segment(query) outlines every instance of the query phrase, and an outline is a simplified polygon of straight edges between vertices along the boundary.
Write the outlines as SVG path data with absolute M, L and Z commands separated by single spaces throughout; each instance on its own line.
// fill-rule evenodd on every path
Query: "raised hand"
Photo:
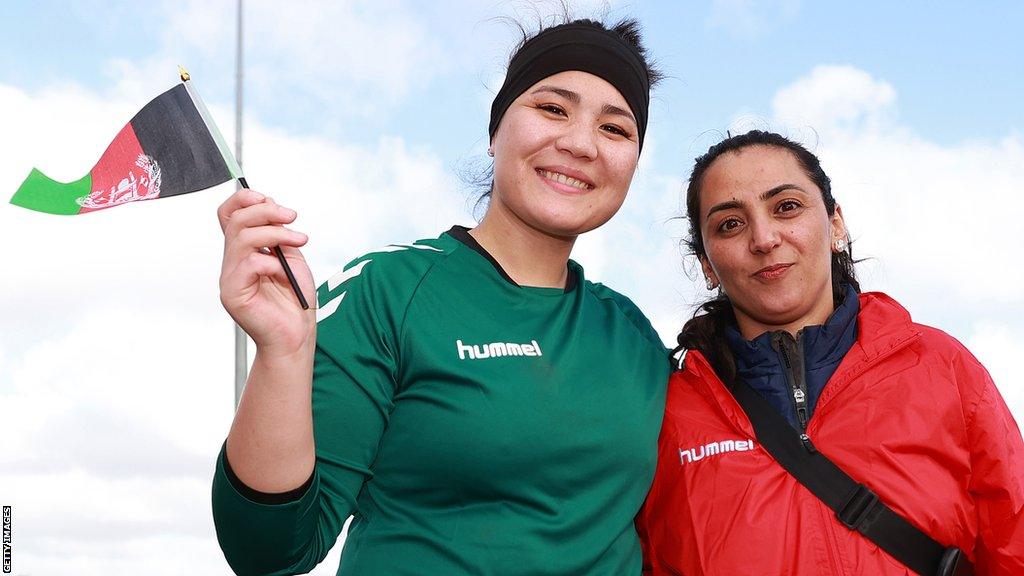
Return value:
M 255 342 L 260 353 L 287 356 L 306 348 L 315 336 L 315 311 L 301 309 L 281 264 L 268 247 L 280 246 L 307 300 L 313 302 L 315 288 L 309 268 L 298 248 L 306 244 L 308 238 L 305 234 L 285 228 L 297 217 L 295 211 L 279 205 L 270 198 L 249 189 L 241 189 L 226 200 L 218 209 L 218 217 L 225 239 L 220 285 L 221 302 L 236 323 L 244 329 Z

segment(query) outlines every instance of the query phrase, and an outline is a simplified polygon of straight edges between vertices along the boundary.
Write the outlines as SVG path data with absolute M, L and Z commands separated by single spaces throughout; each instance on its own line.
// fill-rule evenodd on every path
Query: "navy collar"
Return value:
M 823 325 L 813 325 L 805 327 L 797 333 L 797 339 L 802 345 L 806 370 L 812 370 L 824 365 L 838 365 L 856 339 L 856 319 L 860 309 L 858 294 L 851 286 L 846 285 L 843 300 Z M 727 340 L 736 361 L 737 373 L 743 380 L 780 371 L 778 354 L 771 344 L 772 335 L 781 331 L 768 331 L 750 340 L 745 340 L 735 325 L 729 325 L 726 329 Z

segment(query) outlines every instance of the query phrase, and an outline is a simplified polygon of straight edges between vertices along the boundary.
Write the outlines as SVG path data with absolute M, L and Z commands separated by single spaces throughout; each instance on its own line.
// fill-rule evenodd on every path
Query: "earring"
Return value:
M 488 156 L 493 157 L 494 157 L 494 149 L 489 147 L 487 151 Z
M 846 250 L 847 244 L 845 239 L 840 238 L 835 241 L 835 252 L 842 252 Z
M 712 290 L 715 288 L 715 284 L 713 282 L 710 278 L 706 278 L 706 286 L 708 290 Z

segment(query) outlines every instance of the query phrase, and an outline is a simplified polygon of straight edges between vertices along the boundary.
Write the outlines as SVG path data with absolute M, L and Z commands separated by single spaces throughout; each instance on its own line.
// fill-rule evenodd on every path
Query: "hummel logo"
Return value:
M 746 440 L 726 440 L 714 442 L 698 447 L 687 449 L 679 449 L 681 465 L 698 461 L 707 457 L 721 454 L 733 451 L 749 451 L 755 449 L 756 443 L 751 439 Z
M 493 358 L 507 356 L 542 356 L 541 348 L 536 340 L 532 340 L 529 344 L 506 343 L 500 342 L 478 345 L 465 345 L 461 340 L 457 340 L 456 343 L 460 360 L 471 359 L 480 359 Z

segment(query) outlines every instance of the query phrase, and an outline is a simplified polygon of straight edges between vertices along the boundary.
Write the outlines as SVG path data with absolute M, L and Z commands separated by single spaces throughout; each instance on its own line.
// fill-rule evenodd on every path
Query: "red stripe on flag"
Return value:
M 157 162 L 152 158 L 146 155 L 130 123 L 122 128 L 91 171 L 92 189 L 88 197 L 78 200 L 82 207 L 79 214 L 99 210 L 132 201 L 152 199 L 159 196 L 160 180 L 160 171 Z

